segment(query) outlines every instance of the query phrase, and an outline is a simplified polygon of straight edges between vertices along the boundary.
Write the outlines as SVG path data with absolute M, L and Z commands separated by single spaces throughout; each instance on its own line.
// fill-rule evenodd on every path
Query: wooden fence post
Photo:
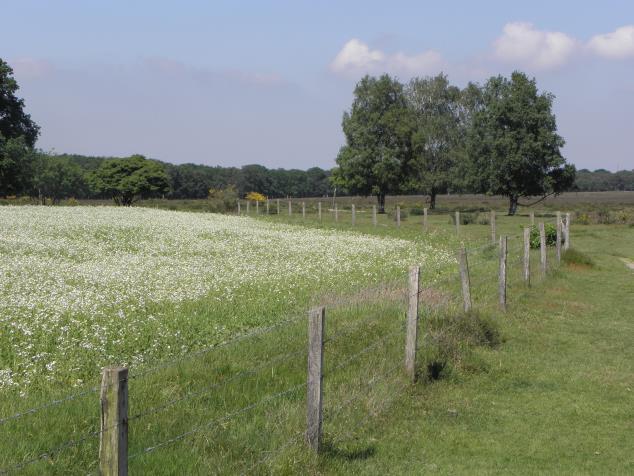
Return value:
M 111 367 L 103 369 L 100 397 L 101 403 L 101 424 L 99 458 L 100 474 L 104 476 L 127 476 L 128 466 L 128 368 Z
M 459 251 L 459 263 L 464 307 L 464 312 L 470 312 L 472 305 L 471 301 L 470 288 L 470 281 L 468 263 L 467 254 L 464 245 L 462 245 Z
M 524 282 L 525 282 L 527 286 L 530 286 L 530 237 L 531 227 L 525 227 L 523 236 L 524 240 L 523 273 Z
M 490 210 L 490 221 L 491 229 L 492 243 L 495 244 L 496 242 L 496 215 L 494 210 Z
M 460 232 L 460 213 L 461 212 L 457 211 L 456 210 L 455 214 L 456 234 L 459 236 Z
M 277 215 L 280 215 L 280 201 L 278 198 L 276 201 L 277 211 Z
M 546 240 L 544 223 L 540 221 L 539 225 L 540 243 L 540 260 L 541 270 L 542 274 L 545 274 L 547 269 L 547 255 Z
M 325 307 L 319 307 L 309 311 L 308 342 L 308 364 L 307 387 L 307 426 L 306 439 L 308 444 L 315 452 L 319 452 L 321 440 L 322 414 L 323 351 L 325 316 Z
M 292 214 L 292 202 L 290 199 L 288 202 L 288 215 L 291 216 Z
M 322 220 L 322 209 L 321 202 L 318 202 L 318 218 L 321 223 Z
M 335 203 L 334 206 L 334 212 L 335 218 L 335 222 L 338 222 L 338 212 L 337 203 Z
M 530 225 L 533 226 L 534 226 L 535 222 L 534 224 L 534 213 L 532 210 L 529 214 L 530 220 Z
M 238 215 L 241 215 L 241 207 L 240 200 L 237 200 L 238 211 Z
M 561 212 L 557 212 L 557 217 L 555 218 L 557 221 L 557 243 L 555 244 L 555 248 L 557 251 L 557 264 L 561 263 Z
M 413 383 L 416 379 L 416 358 L 417 342 L 418 320 L 418 308 L 420 288 L 420 268 L 417 266 L 412 266 L 409 270 L 408 303 L 407 322 L 406 332 L 405 365 L 406 373 Z
M 401 216 L 400 209 L 400 205 L 397 205 L 396 210 L 396 217 L 397 227 L 400 227 L 401 223 Z
M 564 251 L 569 249 L 570 247 L 570 227 L 571 215 L 570 213 L 566 213 L 566 220 L 564 230 Z
M 356 222 L 356 209 L 354 204 L 352 204 L 351 207 L 351 222 L 352 226 L 355 226 Z
M 507 295 L 507 236 L 500 236 L 499 255 L 499 304 L 504 311 L 506 309 Z
M 305 202 L 302 202 L 302 218 L 304 218 L 305 220 L 306 214 Z
M 249 215 L 250 213 L 250 200 L 247 200 L 246 203 L 246 214 Z
M 377 209 L 376 205 L 373 205 L 372 208 L 372 222 L 373 226 L 376 226 L 377 224 Z
M 254 202 L 256 203 L 256 215 L 259 215 L 259 201 Z
M 267 197 L 266 204 L 266 215 L 269 215 L 270 207 L 270 201 Z
M 426 208 L 423 208 L 423 227 L 424 231 L 427 231 L 428 227 L 428 208 L 424 207 Z

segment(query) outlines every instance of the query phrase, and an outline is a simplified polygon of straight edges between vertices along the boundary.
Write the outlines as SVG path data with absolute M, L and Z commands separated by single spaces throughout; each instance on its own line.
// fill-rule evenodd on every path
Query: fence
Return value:
M 346 220 L 352 227 L 357 226 L 357 217 L 363 216 L 368 218 L 367 223 L 371 223 L 375 227 L 380 225 L 385 226 L 389 224 L 380 224 L 377 218 L 377 205 L 363 208 L 353 203 L 347 208 L 342 208 L 334 199 L 328 202 L 312 201 L 308 203 L 304 200 L 299 201 L 275 199 L 276 208 L 270 206 L 271 199 L 264 202 L 265 208 L 263 215 L 281 215 L 280 203 L 287 203 L 288 217 L 299 216 L 305 221 L 310 215 L 316 216 L 319 222 L 324 222 L 325 218 L 331 222 L 339 223 L 341 214 L 350 215 Z M 455 227 L 455 234 L 460 235 L 461 226 L 465 220 L 472 220 L 474 213 L 477 217 L 481 212 L 465 212 L 455 211 L 453 215 L 448 215 Z M 556 218 L 555 223 L 562 234 L 560 242 L 569 243 L 570 237 L 566 235 L 571 218 L 571 214 L 567 212 L 563 218 L 560 212 L 556 212 Z M 414 206 L 413 210 L 420 216 L 420 225 L 424 231 L 429 231 L 429 217 L 432 212 L 428 207 L 420 209 Z M 404 217 L 400 205 L 396 205 L 391 209 L 385 209 L 396 227 L 400 227 Z M 496 216 L 495 210 L 486 212 L 486 218 L 491 228 L 492 243 L 496 242 L 497 233 Z M 252 215 L 250 201 L 238 200 L 236 211 L 237 215 L 242 215 L 243 208 L 242 203 L 246 202 L 246 215 Z M 535 213 L 531 211 L 528 218 L 529 226 L 535 226 Z M 260 215 L 259 202 L 254 202 L 256 206 L 255 216 Z M 294 209 L 301 209 L 300 213 L 293 212 Z M 447 212 L 440 212 L 440 215 L 447 215 Z
M 36 472 L 45 472 L 47 464 L 71 464 L 78 452 L 91 461 L 82 471 L 112 475 L 127 474 L 129 463 L 158 455 L 180 442 L 205 433 L 205 451 L 212 449 L 221 457 L 221 464 L 212 451 L 208 457 L 225 472 L 247 474 L 301 445 L 302 441 L 316 453 L 324 450 L 324 433 L 330 446 L 348 437 L 402 395 L 402 390 L 421 377 L 420 349 L 430 345 L 432 338 L 419 317 L 439 309 L 468 312 L 495 303 L 504 312 L 509 305 L 509 296 L 518 296 L 530 286 L 537 258 L 540 269 L 536 279 L 544 279 L 547 269 L 557 265 L 561 256 L 561 237 L 564 249 L 569 247 L 569 215 L 563 222 L 557 214 L 558 239 L 554 253 L 547 249 L 543 223 L 540 223 L 540 253 L 531 253 L 529 228 L 515 236 L 495 236 L 495 220 L 492 214 L 492 239 L 468 249 L 463 246 L 456 250 L 456 265 L 440 275 L 426 275 L 424 267 L 411 266 L 406 281 L 383 282 L 376 288 L 362 288 L 359 293 L 322 298 L 321 305 L 211 347 L 133 373 L 121 366 L 103 369 L 101 384 L 1 418 L 0 427 L 24 428 L 25 420 L 52 409 L 84 402 L 74 410 L 98 416 L 98 426 L 52 446 L 24 451 L 25 440 L 19 441 L 20 452 L 30 455 L 0 470 L 4 474 L 34 467 Z M 188 380 L 179 391 L 165 391 L 178 383 L 184 374 L 202 383 L 195 389 Z M 252 444 L 236 443 L 240 436 L 264 447 L 253 450 Z M 154 379 L 136 388 L 132 385 L 145 379 Z M 51 427 L 44 418 L 39 420 L 41 427 Z M 67 461 L 58 455 L 71 451 Z M 158 424 L 149 420 L 153 417 L 163 418 Z M 178 406 L 187 405 L 180 413 L 174 411 Z M 308 339 L 301 338 L 307 326 Z M 339 432 L 328 429 L 339 424 Z M 138 410 L 135 402 L 146 403 Z M 231 434 L 223 438 L 214 432 Z M 251 415 L 252 421 L 239 420 Z M 35 427 L 24 433 L 35 434 Z

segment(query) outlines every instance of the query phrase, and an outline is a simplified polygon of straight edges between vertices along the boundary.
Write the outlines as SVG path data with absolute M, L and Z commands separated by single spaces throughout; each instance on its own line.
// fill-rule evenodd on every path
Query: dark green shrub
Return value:
M 465 225 L 477 223 L 479 215 L 479 212 L 470 212 L 472 213 L 464 212 L 460 212 L 460 224 Z M 455 217 L 455 213 L 450 215 L 450 223 L 454 225 L 456 224 L 455 222 L 456 218 Z
M 396 207 L 388 211 L 388 215 L 392 220 L 396 221 Z M 401 221 L 404 221 L 408 216 L 408 212 L 404 209 L 401 207 L 400 211 L 400 215 Z
M 555 246 L 557 239 L 557 231 L 555 225 L 551 224 L 545 224 L 545 228 L 546 246 Z M 536 249 L 540 248 L 540 238 L 539 229 L 537 225 L 533 225 L 531 228 L 530 237 L 530 244 L 531 248 Z M 563 235 L 562 240 L 563 242 Z
M 412 216 L 420 216 L 424 215 L 424 207 L 413 207 L 409 209 L 409 214 Z

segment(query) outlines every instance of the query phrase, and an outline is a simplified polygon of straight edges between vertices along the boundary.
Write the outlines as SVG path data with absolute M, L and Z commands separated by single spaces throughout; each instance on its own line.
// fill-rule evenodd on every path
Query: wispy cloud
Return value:
M 355 75 L 367 73 L 379 73 L 384 72 L 410 74 L 429 74 L 438 72 L 444 67 L 445 63 L 439 52 L 432 50 L 427 50 L 417 54 L 411 55 L 401 52 L 390 54 L 378 49 L 372 49 L 365 43 L 358 39 L 354 38 L 346 43 L 338 53 L 330 65 L 330 70 L 338 74 L 349 75 Z
M 142 65 L 148 70 L 155 74 L 185 77 L 204 83 L 214 82 L 220 80 L 227 80 L 239 83 L 258 86 L 277 86 L 286 84 L 284 78 L 278 74 L 273 73 L 251 72 L 236 70 L 214 70 L 193 66 L 170 58 L 162 57 L 149 57 L 141 60 Z
M 27 57 L 22 57 L 8 61 L 18 79 L 37 79 L 45 77 L 52 73 L 54 71 L 54 67 L 52 63 L 46 60 L 38 59 Z
M 618 28 L 612 32 L 593 36 L 588 43 L 588 48 L 596 54 L 602 57 L 610 59 L 622 59 L 634 57 L 634 25 L 628 25 Z
M 512 22 L 505 25 L 501 36 L 494 41 L 494 52 L 495 58 L 502 61 L 540 70 L 551 69 L 559 67 L 566 63 L 579 47 L 578 41 L 562 32 L 553 32 L 536 29 L 531 23 L 523 22 Z

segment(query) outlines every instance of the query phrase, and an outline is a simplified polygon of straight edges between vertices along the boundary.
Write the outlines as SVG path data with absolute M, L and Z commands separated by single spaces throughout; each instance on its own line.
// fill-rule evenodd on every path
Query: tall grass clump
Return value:
M 476 312 L 452 314 L 438 313 L 431 316 L 426 322 L 425 344 L 422 352 L 420 374 L 429 381 L 436 380 L 447 377 L 455 377 L 462 373 L 470 373 L 484 370 L 484 365 L 474 350 L 479 347 L 495 348 L 503 341 L 497 325 L 493 320 Z
M 562 261 L 567 265 L 586 267 L 594 267 L 595 264 L 591 257 L 584 253 L 573 248 L 571 248 L 562 253 Z

